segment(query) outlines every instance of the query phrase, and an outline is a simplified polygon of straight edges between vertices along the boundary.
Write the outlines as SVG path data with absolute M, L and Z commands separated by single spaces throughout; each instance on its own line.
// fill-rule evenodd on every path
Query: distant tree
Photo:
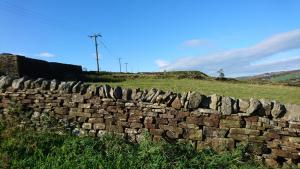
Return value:
M 217 71 L 218 75 L 218 78 L 223 79 L 225 78 L 224 70 L 222 69 L 221 69 Z

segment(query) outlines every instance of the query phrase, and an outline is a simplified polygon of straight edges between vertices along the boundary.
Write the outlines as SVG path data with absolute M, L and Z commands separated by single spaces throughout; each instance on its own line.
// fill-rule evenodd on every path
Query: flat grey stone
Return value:
M 193 109 L 195 109 L 199 107 L 203 99 L 203 96 L 198 92 L 191 92 L 189 96 L 189 101 L 188 108 Z

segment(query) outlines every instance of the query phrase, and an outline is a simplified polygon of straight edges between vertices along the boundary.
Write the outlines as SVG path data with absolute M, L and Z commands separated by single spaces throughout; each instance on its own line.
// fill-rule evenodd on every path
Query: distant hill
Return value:
M 195 79 L 204 80 L 213 79 L 213 78 L 200 71 L 179 71 L 159 72 L 145 72 L 131 73 L 127 73 L 121 72 L 123 73 L 115 72 L 99 72 L 99 73 L 92 71 L 88 71 L 90 72 L 85 72 L 83 73 L 84 81 L 95 82 L 117 82 L 127 80 L 140 78 L 169 79 L 171 78 L 176 79 Z
M 253 76 L 250 76 L 235 78 L 239 80 L 252 81 L 258 81 L 274 83 L 281 83 L 286 84 L 292 86 L 300 86 L 300 70 L 293 70 L 291 71 L 283 71 L 267 73 L 257 75 Z

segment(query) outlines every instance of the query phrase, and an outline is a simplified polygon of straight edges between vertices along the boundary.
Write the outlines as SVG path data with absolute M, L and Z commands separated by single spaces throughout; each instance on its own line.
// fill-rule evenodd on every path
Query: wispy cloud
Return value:
M 183 42 L 182 42 L 181 46 L 184 47 L 198 47 L 203 45 L 207 45 L 208 43 L 208 41 L 207 40 L 197 39 L 189 39 L 191 40 L 187 40 Z
M 250 65 L 246 66 L 242 69 L 240 71 L 236 71 L 236 72 L 231 75 L 233 76 L 240 76 L 247 75 L 262 74 L 262 73 L 279 71 L 288 70 L 292 70 L 299 69 L 300 67 L 300 56 L 296 57 L 294 57 L 287 59 L 276 61 L 260 64 Z
M 249 68 L 250 67 L 255 67 L 255 65 L 251 65 L 251 63 L 256 62 L 256 63 L 260 60 L 264 59 L 273 55 L 291 50 L 300 48 L 300 29 L 291 31 L 277 34 L 276 34 L 254 45 L 249 47 L 236 49 L 218 53 L 208 55 L 192 57 L 183 57 L 168 64 L 160 66 L 158 67 L 162 70 L 200 70 L 210 74 L 214 74 L 218 69 L 223 68 L 229 75 L 233 75 L 239 72 L 244 72 L 244 74 L 249 74 L 257 71 Z M 299 60 L 293 60 L 297 63 L 299 63 Z M 263 70 L 268 71 L 267 66 Z
M 42 52 L 40 53 L 35 56 L 47 58 L 52 58 L 57 56 L 53 54 L 48 52 Z
M 155 60 L 155 64 L 159 67 L 161 68 L 166 66 L 170 64 L 166 61 L 160 59 L 156 59 L 158 60 Z

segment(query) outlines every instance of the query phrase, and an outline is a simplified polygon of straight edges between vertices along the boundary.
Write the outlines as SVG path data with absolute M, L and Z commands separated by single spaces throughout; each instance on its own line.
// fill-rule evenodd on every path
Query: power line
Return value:
M 101 34 L 92 34 L 94 35 L 90 35 L 89 37 L 94 39 L 96 52 L 96 55 L 97 69 L 98 74 L 100 70 L 99 65 L 98 49 L 98 44 L 97 39 L 98 37 L 102 37 Z
M 122 67 L 121 60 L 123 58 L 117 57 L 116 58 L 116 54 L 115 56 L 107 45 L 108 44 L 104 43 L 103 37 L 100 42 L 104 48 L 105 48 L 109 55 L 117 59 L 119 63 L 119 70 L 120 74 L 122 71 Z M 127 65 L 126 66 L 126 73 L 127 71 Z M 129 63 L 125 63 L 127 64 Z
M 102 40 L 100 42 L 104 48 L 105 48 L 109 55 L 115 58 L 116 59 L 117 59 L 119 58 L 115 56 L 117 55 L 114 55 L 110 49 L 111 48 L 107 48 L 109 47 L 105 44 L 107 43 L 104 43 L 103 37 Z
M 63 27 L 68 30 L 68 32 L 72 31 L 78 35 L 82 36 L 83 32 L 81 31 L 82 27 L 81 28 L 77 25 L 72 24 L 69 22 L 61 20 L 57 18 L 48 16 L 36 11 L 22 7 L 22 6 L 14 4 L 9 1 L 3 0 L 4 1 L 0 1 L 5 7 L 4 10 L 13 14 L 15 14 L 24 17 L 24 16 L 28 16 L 31 18 L 36 18 L 43 22 L 57 26 L 57 28 L 61 28 Z

